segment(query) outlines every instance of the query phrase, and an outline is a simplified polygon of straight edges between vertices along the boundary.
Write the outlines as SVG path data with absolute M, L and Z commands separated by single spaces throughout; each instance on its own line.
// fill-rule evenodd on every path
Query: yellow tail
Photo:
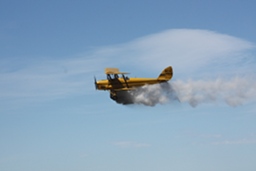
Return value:
M 173 74 L 173 71 L 171 66 L 170 66 L 166 68 L 162 71 L 162 72 L 157 79 L 161 81 L 168 81 L 172 78 Z

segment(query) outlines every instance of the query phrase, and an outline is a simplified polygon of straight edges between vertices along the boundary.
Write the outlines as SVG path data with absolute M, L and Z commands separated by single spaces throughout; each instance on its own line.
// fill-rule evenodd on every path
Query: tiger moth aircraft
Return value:
M 171 79 L 173 75 L 173 70 L 171 66 L 166 67 L 157 78 L 130 78 L 126 75 L 130 73 L 124 72 L 120 72 L 118 68 L 107 68 L 105 69 L 105 73 L 107 77 L 107 79 L 97 81 L 94 77 L 96 91 L 97 90 L 106 90 L 110 92 L 110 98 L 118 103 L 126 104 L 130 104 L 133 103 L 132 92 L 134 92 L 139 88 L 145 85 L 149 85 L 165 83 Z

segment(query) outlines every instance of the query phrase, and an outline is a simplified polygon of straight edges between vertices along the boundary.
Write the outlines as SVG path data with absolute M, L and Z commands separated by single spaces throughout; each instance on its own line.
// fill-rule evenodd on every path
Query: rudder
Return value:
M 172 78 L 173 74 L 173 70 L 171 66 L 170 66 L 166 68 L 161 72 L 161 73 L 157 79 L 161 81 L 168 81 Z

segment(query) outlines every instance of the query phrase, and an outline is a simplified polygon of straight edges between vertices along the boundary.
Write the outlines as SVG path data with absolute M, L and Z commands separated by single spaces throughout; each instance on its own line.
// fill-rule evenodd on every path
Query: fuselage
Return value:
M 113 90 L 117 91 L 128 90 L 138 87 L 143 86 L 147 84 L 154 84 L 164 82 L 164 81 L 156 79 L 157 78 L 126 78 L 128 79 L 120 78 L 114 78 L 116 79 L 104 80 L 100 80 L 96 82 L 97 89 L 102 90 Z

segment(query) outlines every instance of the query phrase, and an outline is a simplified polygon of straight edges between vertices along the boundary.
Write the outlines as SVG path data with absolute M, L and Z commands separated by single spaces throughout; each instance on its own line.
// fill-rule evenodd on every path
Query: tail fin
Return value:
M 168 81 L 172 78 L 173 74 L 173 71 L 171 66 L 170 66 L 166 68 L 162 71 L 162 72 L 157 79 L 161 81 Z

